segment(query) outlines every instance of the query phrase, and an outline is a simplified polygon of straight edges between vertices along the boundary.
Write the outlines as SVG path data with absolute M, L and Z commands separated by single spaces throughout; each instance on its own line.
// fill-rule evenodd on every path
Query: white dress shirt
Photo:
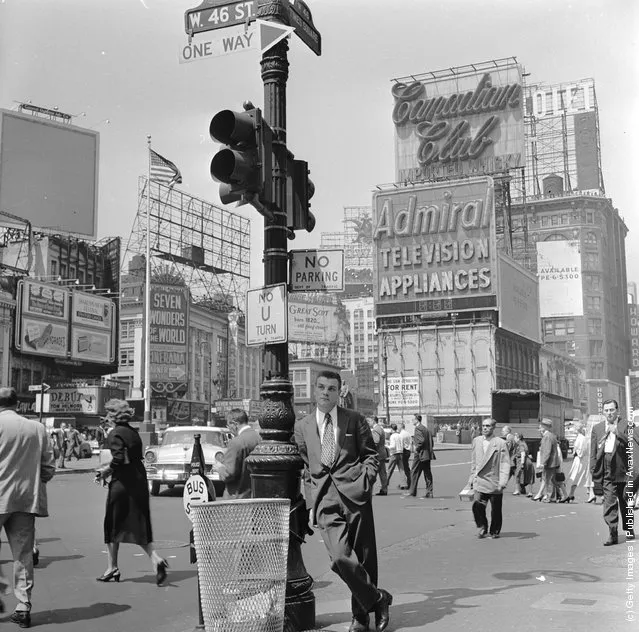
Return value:
M 617 425 L 608 423 L 607 426 L 607 434 L 604 447 L 604 452 L 610 454 L 614 453 L 615 444 L 617 429 Z
M 316 418 L 320 439 L 320 443 L 322 443 L 324 434 L 325 422 L 325 417 L 326 413 L 321 412 L 318 407 L 316 410 Z M 337 406 L 334 406 L 332 410 L 330 410 L 328 414 L 330 414 L 333 426 L 333 431 L 335 440 L 334 442 L 337 446 L 337 414 L 338 416 Z
M 394 432 L 391 436 L 389 440 L 389 452 L 391 455 L 400 454 L 403 452 L 403 442 L 401 437 L 398 432 Z

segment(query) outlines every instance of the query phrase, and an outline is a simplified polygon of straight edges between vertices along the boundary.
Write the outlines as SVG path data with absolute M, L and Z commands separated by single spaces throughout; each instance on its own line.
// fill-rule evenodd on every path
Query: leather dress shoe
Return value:
M 387 491 L 384 491 L 380 490 L 380 491 L 375 494 L 375 495 L 380 496 L 388 496 Z
M 21 628 L 31 628 L 31 621 L 30 612 L 26 611 L 14 611 L 10 617 L 10 621 L 16 624 Z
M 362 616 L 353 616 L 352 622 L 349 628 L 349 632 L 365 632 L 369 630 L 369 615 Z
M 487 533 L 487 529 L 484 527 L 478 529 L 478 539 L 482 539 L 486 537 Z
M 603 544 L 604 546 L 608 546 L 617 545 L 618 543 L 618 534 L 617 530 L 610 530 L 609 537 Z
M 387 591 L 383 589 L 379 589 L 380 597 L 374 608 L 375 614 L 376 632 L 383 632 L 388 627 L 390 616 L 389 609 L 393 599 L 392 595 Z

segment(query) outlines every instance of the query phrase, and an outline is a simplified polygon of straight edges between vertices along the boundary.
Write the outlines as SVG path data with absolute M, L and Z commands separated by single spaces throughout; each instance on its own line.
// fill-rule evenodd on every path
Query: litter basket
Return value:
M 205 632 L 283 632 L 289 534 L 290 501 L 286 499 L 245 499 L 192 504 L 193 528 Z

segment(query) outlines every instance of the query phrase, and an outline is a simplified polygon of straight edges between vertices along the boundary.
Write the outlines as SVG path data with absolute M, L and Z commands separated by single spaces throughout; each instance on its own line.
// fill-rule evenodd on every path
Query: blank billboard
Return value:
M 97 230 L 96 222 L 97 212 L 99 136 L 97 132 L 33 116 L 0 109 L 0 209 L 30 222 L 34 228 L 57 231 L 95 238 Z
M 542 318 L 583 316 L 582 270 L 580 245 L 579 241 L 562 241 L 537 242 L 537 258 L 539 289 L 540 315 Z

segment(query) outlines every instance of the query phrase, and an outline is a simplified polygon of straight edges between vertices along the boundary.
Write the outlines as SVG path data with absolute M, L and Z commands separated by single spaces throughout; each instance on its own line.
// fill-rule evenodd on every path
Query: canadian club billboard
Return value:
M 374 283 L 378 316 L 405 315 L 418 313 L 443 312 L 496 308 L 496 258 L 494 216 L 494 194 L 492 177 L 483 177 L 460 181 L 393 188 L 376 193 L 373 202 Z
M 395 101 L 392 116 L 395 127 L 396 182 L 411 182 L 496 173 L 523 166 L 524 117 L 521 67 L 512 59 L 508 59 L 425 74 L 396 80 L 392 87 L 392 95 Z

